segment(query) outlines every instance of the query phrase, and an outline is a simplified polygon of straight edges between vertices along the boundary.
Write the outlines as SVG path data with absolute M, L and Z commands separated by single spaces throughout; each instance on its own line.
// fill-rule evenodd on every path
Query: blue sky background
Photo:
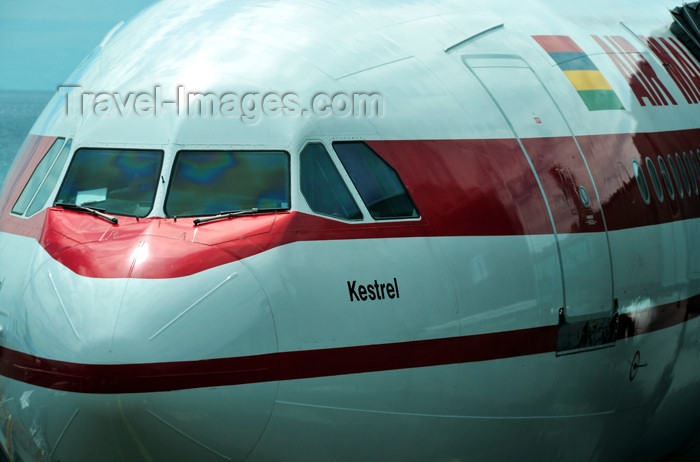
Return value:
M 0 90 L 43 90 L 54 91 L 71 73 L 83 59 L 95 48 L 110 29 L 119 22 L 128 20 L 137 13 L 155 2 L 155 0 L 102 0 L 98 1 L 78 0 L 0 0 Z

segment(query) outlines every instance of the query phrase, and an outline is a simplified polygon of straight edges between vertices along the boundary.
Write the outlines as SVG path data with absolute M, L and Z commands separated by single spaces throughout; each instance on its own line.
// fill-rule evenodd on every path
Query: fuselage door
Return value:
M 578 351 L 610 345 L 614 342 L 617 316 L 614 300 L 610 250 L 604 216 L 594 181 L 577 141 L 562 111 L 534 70 L 518 55 L 462 55 L 462 61 L 488 93 L 511 129 L 538 180 L 543 195 L 546 201 L 559 249 L 565 293 L 565 300 L 559 316 L 559 339 L 558 349 L 560 353 Z

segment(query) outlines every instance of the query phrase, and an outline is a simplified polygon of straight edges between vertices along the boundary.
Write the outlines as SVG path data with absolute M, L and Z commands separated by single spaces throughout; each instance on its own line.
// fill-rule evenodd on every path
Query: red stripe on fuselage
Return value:
M 557 233 L 603 232 L 602 208 L 609 230 L 619 230 L 700 217 L 700 197 L 695 193 L 659 201 L 654 195 L 645 160 L 649 156 L 659 169 L 657 156 L 700 148 L 700 129 L 671 132 L 582 136 L 578 140 L 594 178 L 601 199 L 599 204 L 587 169 L 572 138 L 566 137 L 522 140 L 538 174 L 537 179 L 516 140 L 419 140 L 369 141 L 369 145 L 397 170 L 421 214 L 420 221 L 386 221 L 371 223 L 344 222 L 296 212 L 235 218 L 194 227 L 191 219 L 176 220 L 159 218 L 141 219 L 122 217 L 116 226 L 94 217 L 69 211 L 50 209 L 25 220 L 9 213 L 33 169 L 55 138 L 35 137 L 27 141 L 20 169 L 10 176 L 3 200 L 0 231 L 34 238 L 55 259 L 77 273 L 89 277 L 171 278 L 184 276 L 255 255 L 285 244 L 301 241 L 447 236 L 499 236 L 553 234 L 547 207 L 551 210 Z M 644 203 L 632 172 L 632 159 L 638 160 L 646 176 L 652 196 L 650 205 Z M 578 186 L 584 186 L 591 199 L 590 207 L 583 207 L 578 194 Z M 541 193 L 538 178 L 546 195 L 546 202 Z M 135 251 L 147 247 L 149 252 Z
M 112 394 L 155 392 L 323 377 L 485 361 L 556 352 L 557 325 L 532 328 L 467 336 L 394 343 L 274 353 L 240 357 L 178 362 L 132 364 L 82 364 L 42 358 L 6 348 L 0 347 L 0 375 L 39 387 L 79 393 Z M 697 316 L 700 311 L 700 296 L 682 302 L 621 315 L 617 339 L 620 340 L 675 326 Z
M 538 36 L 532 36 L 535 41 L 546 51 L 549 53 L 566 52 L 574 52 L 583 53 L 583 51 L 569 36 L 549 35 L 540 35 Z

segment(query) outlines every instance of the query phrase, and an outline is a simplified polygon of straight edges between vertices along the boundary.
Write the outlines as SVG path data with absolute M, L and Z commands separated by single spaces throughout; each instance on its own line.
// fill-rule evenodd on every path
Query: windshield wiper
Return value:
M 268 208 L 264 209 L 252 208 L 248 209 L 233 211 L 225 211 L 210 217 L 193 219 L 194 226 L 214 221 L 233 218 L 233 217 L 249 215 L 261 213 L 267 213 L 280 211 L 287 210 L 286 208 Z
M 86 206 L 66 203 L 58 203 L 58 202 L 53 205 L 56 207 L 60 207 L 66 210 L 74 211 L 89 214 L 108 221 L 113 224 L 118 224 L 118 218 L 104 213 L 105 209 L 99 209 Z

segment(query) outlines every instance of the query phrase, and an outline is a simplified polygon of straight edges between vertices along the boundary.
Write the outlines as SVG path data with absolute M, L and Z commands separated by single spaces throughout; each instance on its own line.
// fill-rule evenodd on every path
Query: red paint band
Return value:
M 583 53 L 583 51 L 570 36 L 550 35 L 536 35 L 531 37 L 548 53 L 567 52 L 576 52 Z
M 675 222 L 700 217 L 700 197 L 696 195 L 671 198 L 667 195 L 662 203 L 653 195 L 650 204 L 645 204 L 632 173 L 632 159 L 638 160 L 649 184 L 648 158 L 660 169 L 656 156 L 686 152 L 700 148 L 700 129 L 668 132 L 585 136 L 577 138 L 596 183 L 595 189 L 573 138 L 563 137 L 522 140 L 537 172 L 536 178 L 516 140 L 421 140 L 369 141 L 369 145 L 397 171 L 421 214 L 420 221 L 387 221 L 368 223 L 343 222 L 297 212 L 237 218 L 194 227 L 191 219 L 136 219 L 122 216 L 117 226 L 84 214 L 54 209 L 41 212 L 28 219 L 12 215 L 9 210 L 21 191 L 24 180 L 9 178 L 0 219 L 0 231 L 34 238 L 53 258 L 81 276 L 103 278 L 171 278 L 185 276 L 252 256 L 292 242 L 413 237 L 550 235 L 554 232 L 548 211 L 549 206 L 557 233 L 604 232 L 604 223 L 610 231 Z M 50 144 L 45 137 L 34 137 L 27 154 L 33 161 L 23 163 L 29 171 Z M 134 249 L 143 244 L 149 244 L 149 257 L 137 264 Z M 579 198 L 580 185 L 589 193 L 590 205 L 586 207 Z M 537 179 L 544 189 L 546 201 L 541 194 Z
M 312 378 L 494 360 L 555 352 L 557 343 L 557 325 L 517 330 L 447 338 L 384 344 L 263 354 L 253 356 L 178 362 L 131 364 L 80 364 L 41 358 L 6 348 L 0 348 L 0 375 L 39 387 L 79 393 L 112 394 L 155 392 Z M 700 315 L 700 295 L 689 300 L 621 315 L 618 331 L 619 340 L 675 326 Z

